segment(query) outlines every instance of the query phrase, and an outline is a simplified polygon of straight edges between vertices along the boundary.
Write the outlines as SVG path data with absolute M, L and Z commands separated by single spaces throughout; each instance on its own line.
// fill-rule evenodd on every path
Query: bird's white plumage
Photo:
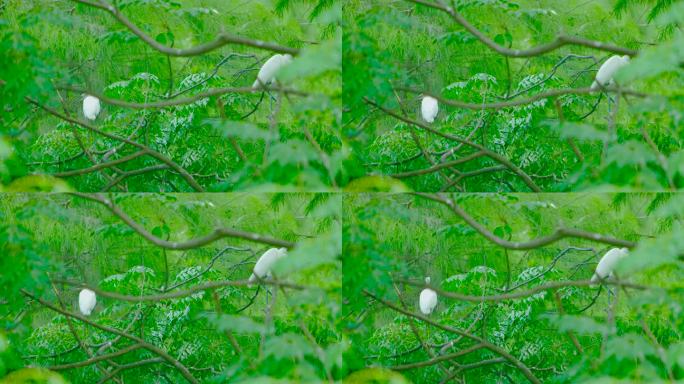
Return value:
M 599 85 L 605 87 L 613 84 L 613 77 L 616 72 L 621 68 L 629 64 L 630 60 L 629 56 L 626 55 L 622 56 L 614 55 L 604 62 L 599 69 L 597 73 L 594 81 L 591 87 L 592 89 L 596 89 Z
M 432 313 L 437 304 L 437 294 L 433 289 L 426 288 L 421 291 L 419 299 L 419 303 L 420 309 L 423 314 L 428 315 Z M 426 284 L 430 284 L 430 279 L 428 276 L 425 280 Z
M 257 74 L 257 78 L 253 84 L 251 88 L 259 88 L 270 84 L 275 81 L 275 77 L 278 71 L 283 67 L 290 63 L 293 59 L 291 55 L 287 54 L 275 54 L 266 61 L 262 66 Z
M 597 266 L 594 274 L 591 279 L 592 282 L 598 282 L 599 280 L 609 278 L 613 276 L 613 272 L 620 260 L 628 255 L 628 248 L 612 248 L 602 257 Z
M 249 278 L 249 282 L 253 282 L 257 280 L 257 277 L 261 279 L 265 279 L 271 277 L 271 270 L 274 264 L 280 259 L 287 255 L 287 248 L 271 248 L 264 253 L 258 260 L 253 268 L 253 272 Z
M 434 122 L 435 119 L 438 113 L 438 102 L 435 98 L 425 95 L 427 96 L 423 96 L 421 106 L 421 113 L 422 117 L 426 122 L 430 123 Z
M 92 290 L 86 289 L 80 290 L 79 299 L 79 308 L 82 314 L 86 316 L 89 316 L 96 305 L 96 294 Z
M 101 110 L 101 107 L 99 99 L 95 97 L 87 94 L 83 101 L 83 113 L 86 119 L 92 120 L 96 119 Z

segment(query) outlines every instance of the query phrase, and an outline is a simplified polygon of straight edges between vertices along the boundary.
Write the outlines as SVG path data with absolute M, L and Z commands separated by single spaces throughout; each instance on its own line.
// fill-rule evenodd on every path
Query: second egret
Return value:
M 425 95 L 422 99 L 421 108 L 422 119 L 429 123 L 433 123 L 438 113 L 438 100 L 430 96 Z
M 419 299 L 419 303 L 420 309 L 423 314 L 428 315 L 432 313 L 437 304 L 437 293 L 433 290 L 429 288 L 426 288 L 421 291 Z M 425 283 L 430 285 L 430 277 L 425 277 Z
M 90 95 L 86 95 L 83 101 L 83 113 L 86 119 L 94 121 L 97 117 L 101 110 L 100 100 L 96 97 Z
M 96 299 L 96 294 L 92 290 L 86 289 L 82 289 L 79 294 L 79 308 L 82 314 L 86 316 L 89 316 L 96 305 L 97 300 Z

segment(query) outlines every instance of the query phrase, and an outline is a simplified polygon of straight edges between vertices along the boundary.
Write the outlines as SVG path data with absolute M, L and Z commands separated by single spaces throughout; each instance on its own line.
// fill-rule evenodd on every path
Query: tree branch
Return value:
M 407 316 L 421 320 L 426 323 L 449 332 L 458 334 L 481 344 L 483 348 L 485 348 L 503 357 L 516 367 L 529 381 L 535 384 L 541 384 L 541 381 L 538 380 L 527 366 L 504 349 L 485 340 L 475 335 L 450 326 L 441 324 L 427 317 L 401 308 L 392 303 L 381 298 L 364 289 L 364 294 L 374 299 L 388 307 Z
M 157 151 L 147 146 L 134 141 L 130 139 L 103 131 L 87 123 L 81 121 L 61 114 L 55 110 L 39 103 L 35 100 L 29 97 L 24 98 L 31 104 L 35 105 L 49 113 L 61 119 L 83 127 L 104 137 L 131 145 L 142 150 L 146 150 L 149 155 L 158 160 L 166 164 L 171 168 L 179 173 L 183 179 L 185 179 L 192 188 L 199 192 L 205 191 L 184 168 L 180 166 L 169 158 Z
M 475 345 L 457 352 L 445 355 L 438 356 L 429 360 L 406 364 L 387 367 L 390 369 L 397 371 L 407 370 L 429 366 L 436 364 L 440 362 L 451 360 L 456 358 L 481 349 L 485 347 L 481 344 L 475 344 Z
M 63 284 L 76 287 L 89 289 L 101 296 L 117 300 L 129 302 L 141 302 L 154 301 L 154 302 L 184 297 L 190 296 L 198 292 L 229 286 L 236 287 L 249 287 L 255 283 L 245 280 L 236 280 L 214 281 L 198 285 L 182 290 L 152 295 L 126 295 L 102 290 L 96 287 L 83 283 L 60 279 L 56 279 L 53 281 Z M 309 287 L 283 281 L 275 280 L 261 280 L 258 284 L 277 286 L 300 290 L 305 289 Z
M 374 106 L 385 113 L 406 123 L 415 125 L 425 130 L 442 137 L 459 142 L 481 151 L 488 157 L 496 161 L 505 166 L 521 178 L 526 185 L 534 192 L 541 192 L 541 190 L 531 178 L 527 174 L 505 157 L 478 144 L 454 135 L 444 133 L 422 123 L 400 115 L 376 103 L 365 97 L 364 101 L 369 104 Z
M 113 167 L 120 164 L 130 161 L 147 154 L 147 150 L 142 150 L 132 154 L 107 162 L 103 163 L 99 163 L 90 167 L 81 169 L 59 172 L 52 175 L 58 177 L 70 177 L 87 174 L 103 169 Z M 112 184 L 114 181 L 112 179 Z
M 605 92 L 618 92 L 622 94 L 631 95 L 637 97 L 648 97 L 649 94 L 627 89 L 623 89 L 618 87 L 607 87 L 598 89 L 584 88 L 555 89 L 533 95 L 529 97 L 515 100 L 487 103 L 470 103 L 444 98 L 443 96 L 432 93 L 426 91 L 408 87 L 395 87 L 395 89 L 416 94 L 422 94 L 430 96 L 436 99 L 441 103 L 455 107 L 465 109 L 475 110 L 490 109 L 498 110 L 499 109 L 529 104 L 541 100 L 566 95 L 573 94 L 577 95 L 598 93 Z
M 427 285 L 423 282 L 415 281 L 404 279 L 398 279 L 395 281 L 418 287 L 425 287 L 433 290 L 441 296 L 451 299 L 463 301 L 480 303 L 481 302 L 497 302 L 528 297 L 544 291 L 557 289 L 565 287 L 594 287 L 597 283 L 589 280 L 571 281 L 556 281 L 537 286 L 527 290 L 511 293 L 507 293 L 487 296 L 483 295 L 478 296 L 461 294 L 449 291 L 445 291 L 437 287 L 431 285 Z M 625 287 L 641 290 L 649 289 L 649 287 L 629 282 L 609 280 L 604 280 L 601 284 Z
M 255 233 L 225 228 L 217 228 L 211 233 L 207 235 L 182 242 L 177 242 L 165 240 L 154 235 L 138 223 L 131 218 L 123 211 L 114 204 L 112 200 L 107 198 L 101 194 L 85 194 L 77 192 L 71 192 L 72 195 L 101 204 L 108 208 L 111 212 L 125 223 L 146 240 L 157 246 L 168 249 L 181 250 L 197 248 L 213 242 L 227 237 L 238 238 L 250 241 L 267 244 L 290 249 L 297 245 L 291 242 L 270 237 Z
M 636 247 L 636 243 L 596 233 L 570 228 L 557 228 L 554 233 L 525 242 L 514 242 L 498 237 L 477 221 L 451 199 L 443 197 L 438 194 L 412 193 L 415 195 L 430 200 L 438 202 L 450 208 L 453 212 L 484 237 L 488 240 L 500 246 L 508 249 L 523 250 L 538 248 L 555 242 L 565 238 L 579 238 L 591 241 L 630 248 Z
M 104 331 L 118 335 L 133 341 L 141 345 L 141 348 L 147 349 L 149 351 L 158 355 L 176 368 L 183 376 L 187 381 L 193 384 L 199 384 L 199 383 L 188 370 L 184 365 L 160 348 L 138 337 L 120 330 L 96 323 L 83 316 L 63 310 L 38 297 L 24 289 L 20 289 L 21 293 L 26 296 L 37 301 L 42 305 L 50 309 L 67 317 L 77 319 L 84 323 Z
M 448 168 L 457 165 L 468 162 L 475 159 L 482 157 L 486 155 L 483 151 L 479 151 L 464 157 L 451 161 L 439 163 L 428 168 L 410 171 L 394 174 L 388 175 L 398 179 L 427 174 L 435 172 L 440 170 L 444 168 Z M 453 181 L 449 184 L 455 183 Z
M 213 41 L 184 49 L 172 48 L 159 43 L 134 24 L 115 7 L 102 0 L 98 4 L 85 0 L 71 0 L 79 3 L 104 10 L 108 12 L 133 33 L 154 49 L 169 56 L 180 57 L 184 57 L 201 55 L 229 44 L 236 44 L 270 51 L 295 55 L 299 53 L 298 49 L 288 47 L 260 40 L 251 39 L 233 35 L 226 32 L 220 33 Z
M 557 36 L 552 42 L 540 45 L 524 50 L 507 48 L 496 43 L 471 24 L 459 13 L 454 8 L 433 2 L 424 0 L 407 0 L 407 1 L 433 8 L 444 12 L 451 16 L 453 20 L 462 26 L 485 45 L 500 54 L 506 56 L 520 58 L 538 56 L 557 49 L 566 45 L 573 45 L 582 46 L 623 55 L 636 56 L 638 52 L 633 50 L 598 41 L 578 37 L 562 35 Z
M 72 86 L 65 85 L 58 88 L 80 93 L 83 93 L 97 97 L 102 102 L 108 104 L 127 108 L 138 109 L 143 109 L 162 108 L 180 105 L 186 105 L 209 97 L 218 96 L 230 93 L 248 94 L 255 93 L 261 93 L 265 88 L 256 89 L 249 87 L 233 87 L 212 89 L 189 97 L 152 102 L 137 103 L 118 99 L 109 98 L 101 93 Z M 303 96 L 309 95 L 308 93 L 292 89 L 286 88 L 272 87 L 265 90 L 273 90 L 288 94 Z
M 126 354 L 132 351 L 142 348 L 142 345 L 138 344 L 134 344 L 127 347 L 109 354 L 102 355 L 91 358 L 90 359 L 73 363 L 58 365 L 47 367 L 47 369 L 58 371 L 59 370 L 64 370 L 78 368 L 94 364 L 98 362 L 121 356 Z

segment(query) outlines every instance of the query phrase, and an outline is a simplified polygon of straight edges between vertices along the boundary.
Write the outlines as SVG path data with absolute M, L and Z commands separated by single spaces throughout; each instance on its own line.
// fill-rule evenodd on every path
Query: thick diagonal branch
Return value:
M 374 299 L 388 307 L 407 316 L 420 320 L 426 323 L 449 332 L 454 333 L 472 340 L 482 345 L 482 347 L 491 351 L 499 355 L 507 360 L 514 366 L 531 382 L 537 384 L 541 384 L 540 380 L 536 378 L 529 368 L 523 363 L 504 349 L 477 336 L 459 329 L 446 325 L 441 324 L 425 316 L 404 309 L 394 304 L 375 295 L 367 290 L 363 290 L 365 295 Z
M 534 192 L 541 192 L 541 190 L 531 178 L 527 174 L 505 157 L 483 146 L 460 137 L 439 131 L 418 121 L 412 120 L 382 106 L 367 98 L 364 98 L 365 102 L 377 108 L 386 114 L 409 124 L 412 124 L 436 135 L 467 145 L 480 151 L 486 156 L 499 163 L 505 166 L 522 179 L 525 184 Z
M 507 48 L 498 44 L 492 40 L 474 26 L 459 13 L 454 8 L 430 1 L 424 0 L 406 0 L 411 2 L 433 8 L 447 13 L 455 22 L 459 24 L 489 48 L 500 54 L 505 56 L 522 58 L 527 57 L 539 56 L 557 49 L 566 45 L 571 45 L 582 46 L 623 55 L 636 56 L 638 52 L 630 49 L 598 41 L 573 36 L 559 35 L 551 42 L 543 44 L 524 50 Z
M 427 199 L 438 202 L 448 207 L 470 226 L 488 240 L 500 246 L 508 249 L 523 250 L 538 248 L 558 241 L 565 238 L 579 238 L 596 242 L 614 245 L 622 247 L 633 248 L 637 245 L 631 241 L 620 239 L 597 233 L 571 228 L 558 228 L 550 235 L 540 237 L 524 242 L 515 242 L 504 239 L 497 236 L 476 220 L 471 216 L 452 199 L 444 197 L 439 194 L 414 193 L 414 195 Z
M 25 99 L 31 104 L 35 105 L 49 113 L 61 119 L 80 126 L 89 130 L 101 136 L 127 144 L 142 150 L 146 150 L 148 155 L 167 165 L 181 175 L 192 188 L 199 192 L 203 192 L 204 190 L 185 169 L 166 156 L 155 150 L 145 145 L 124 137 L 109 133 L 101 130 L 89 124 L 62 114 L 51 108 L 46 106 L 31 98 L 27 97 Z
M 157 246 L 167 249 L 182 250 L 197 248 L 221 239 L 230 237 L 287 248 L 293 248 L 295 243 L 270 237 L 255 233 L 237 230 L 229 228 L 217 228 L 210 234 L 192 239 L 182 242 L 169 241 L 155 236 L 140 224 L 134 220 L 123 211 L 110 199 L 101 194 L 88 194 L 73 192 L 72 195 L 85 199 L 96 202 L 105 206 L 116 216 L 146 240 Z
M 118 329 L 99 324 L 83 316 L 63 310 L 56 306 L 38 297 L 24 289 L 21 289 L 21 294 L 37 301 L 42 305 L 54 311 L 70 318 L 76 319 L 84 323 L 99 329 L 103 331 L 121 336 L 137 343 L 143 348 L 161 357 L 177 369 L 188 382 L 195 384 L 200 384 L 184 365 L 160 348 L 134 335 L 122 331 Z
M 114 6 L 103 1 L 96 2 L 85 0 L 72 0 L 72 1 L 104 10 L 108 12 L 133 33 L 154 49 L 169 56 L 180 57 L 184 57 L 201 55 L 229 44 L 235 44 L 282 53 L 287 53 L 295 55 L 299 53 L 298 49 L 260 40 L 246 38 L 230 34 L 226 32 L 220 33 L 213 41 L 185 49 L 181 49 L 169 47 L 158 42 L 133 23 Z

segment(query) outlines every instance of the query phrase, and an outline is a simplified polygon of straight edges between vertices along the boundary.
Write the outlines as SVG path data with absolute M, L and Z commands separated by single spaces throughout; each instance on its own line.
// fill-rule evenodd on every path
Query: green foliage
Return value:
M 340 198 L 331 194 L 326 198 L 309 194 L 283 194 L 277 210 L 271 205 L 274 195 L 244 194 L 216 194 L 156 195 L 111 195 L 115 203 L 154 235 L 174 242 L 206 235 L 218 227 L 229 227 L 298 243 L 272 272 L 281 280 L 304 286 L 300 289 L 280 289 L 274 286 L 225 286 L 194 291 L 190 295 L 135 303 L 98 295 L 96 309 L 89 318 L 97 323 L 129 332 L 161 348 L 185 365 L 200 382 L 249 382 L 256 378 L 271 382 L 317 382 L 326 378 L 326 371 L 341 379 L 345 368 L 339 357 L 348 348 L 337 329 L 340 301 L 341 281 Z M 164 250 L 146 241 L 102 206 L 69 195 L 15 195 L 0 196 L 3 225 L 0 229 L 2 249 L 0 283 L 3 291 L 0 316 L 5 334 L 0 332 L 0 378 L 6 374 L 19 375 L 18 369 L 28 365 L 45 367 L 82 361 L 88 358 L 71 331 L 71 326 L 92 351 L 110 353 L 130 345 L 130 341 L 72 319 L 70 326 L 65 317 L 27 299 L 24 290 L 58 306 L 57 291 L 67 311 L 78 313 L 78 287 L 50 283 L 50 278 L 82 282 L 108 292 L 135 297 L 177 292 L 218 281 L 244 281 L 249 277 L 256 260 L 269 246 L 240 239 L 226 238 L 200 248 L 184 251 Z M 157 363 L 121 372 L 121 379 L 131 383 L 152 383 L 162 374 L 172 382 L 184 381 L 177 371 Z M 75 383 L 96 382 L 104 375 L 95 364 L 61 372 L 66 380 Z M 120 365 L 156 357 L 153 353 L 139 348 L 115 359 Z M 237 353 L 226 334 L 231 333 L 242 350 Z M 111 348 L 102 345 L 112 341 Z
M 454 5 L 461 15 L 500 46 L 521 50 L 553 41 L 559 35 L 576 36 L 637 50 L 639 54 L 615 76 L 619 86 L 645 93 L 646 97 L 588 94 L 568 94 L 509 107 L 464 109 L 440 103 L 437 120 L 429 126 L 441 133 L 466 138 L 499 154 L 526 172 L 543 191 L 568 191 L 600 188 L 614 191 L 623 189 L 656 190 L 682 187 L 681 164 L 682 119 L 679 112 L 684 108 L 681 91 L 684 87 L 681 26 L 684 13 L 681 2 L 661 1 L 542 1 L 456 1 Z M 344 134 L 350 144 L 357 168 L 352 179 L 378 173 L 386 175 L 428 168 L 435 163 L 459 159 L 478 151 L 463 145 L 453 156 L 447 153 L 459 143 L 402 122 L 365 102 L 366 98 L 420 123 L 420 92 L 430 92 L 455 101 L 479 104 L 515 101 L 553 90 L 590 87 L 599 65 L 613 53 L 570 44 L 544 54 L 528 58 L 504 57 L 486 46 L 445 13 L 413 2 L 378 1 L 351 1 L 345 9 L 343 53 L 344 65 Z M 481 174 L 477 171 L 500 165 L 489 157 L 480 158 L 438 171 L 402 179 L 413 191 L 444 190 L 483 192 L 522 192 L 530 190 L 515 173 L 495 169 Z M 674 26 L 669 33 L 661 33 L 665 25 Z M 408 87 L 418 91 L 408 92 L 398 88 Z M 648 24 L 641 20 L 645 12 Z
M 230 93 L 204 98 L 181 105 L 141 110 L 102 103 L 103 110 L 93 124 L 103 131 L 140 142 L 169 157 L 195 177 L 203 188 L 214 191 L 247 190 L 267 185 L 269 190 L 323 190 L 332 187 L 341 170 L 326 158 L 343 158 L 338 129 L 340 114 L 341 65 L 339 17 L 341 6 L 325 0 L 313 5 L 306 2 L 260 1 L 247 2 L 237 7 L 219 0 L 209 1 L 117 1 L 120 11 L 159 43 L 176 48 L 186 48 L 211 41 L 224 30 L 236 35 L 301 49 L 301 53 L 279 76 L 279 85 L 307 93 L 303 96 L 277 93 Z M 50 174 L 84 168 L 128 155 L 138 150 L 30 107 L 25 96 L 80 120 L 82 95 L 55 88 L 66 84 L 99 92 L 113 99 L 138 104 L 192 97 L 213 89 L 251 86 L 260 66 L 274 53 L 233 43 L 197 57 L 171 59 L 152 49 L 105 11 L 64 0 L 53 2 L 11 0 L 4 2 L 0 20 L 1 78 L 0 95 L 4 112 L 1 118 L 0 177 L 3 185 L 28 174 Z M 119 170 L 107 169 L 65 179 L 75 190 L 188 191 L 193 190 L 176 172 L 158 168 L 130 175 L 115 185 L 110 185 L 117 175 L 158 165 L 158 161 L 146 155 L 118 166 Z M 230 140 L 235 140 L 245 155 L 243 159 Z M 85 157 L 79 141 L 91 152 Z M 13 149 L 11 163 L 6 160 Z
M 644 290 L 603 286 L 565 286 L 552 290 L 542 290 L 515 298 L 481 302 L 451 299 L 439 293 L 437 309 L 428 317 L 431 321 L 474 334 L 500 347 L 532 369 L 533 374 L 544 383 L 630 382 L 635 383 L 667 382 L 669 371 L 677 381 L 684 377 L 676 350 L 681 352 L 682 306 L 681 225 L 666 226 L 664 222 L 681 219 L 681 202 L 678 195 L 634 194 L 615 195 L 599 194 L 563 194 L 451 195 L 460 206 L 497 237 L 518 243 L 551 234 L 558 228 L 575 228 L 639 242 L 636 248 L 619 264 L 616 274 L 621 280 L 650 287 Z M 343 274 L 345 331 L 354 346 L 347 359 L 353 371 L 375 366 L 390 368 L 425 361 L 464 350 L 478 343 L 400 313 L 365 295 L 366 291 L 416 314 L 423 277 L 430 276 L 432 285 L 447 292 L 474 297 L 521 293 L 546 284 L 590 279 L 601 256 L 613 246 L 571 237 L 529 250 L 507 250 L 484 238 L 443 205 L 416 196 L 368 194 L 345 197 L 344 215 L 344 269 Z M 528 380 L 510 364 L 494 364 L 456 369 L 501 356 L 484 348 L 446 361 L 402 371 L 413 383 L 429 383 L 443 380 L 450 372 L 463 382 L 497 382 L 502 375 L 517 383 Z M 398 283 L 402 278 L 418 282 L 416 286 Z M 575 337 L 583 351 L 578 352 L 571 338 Z

